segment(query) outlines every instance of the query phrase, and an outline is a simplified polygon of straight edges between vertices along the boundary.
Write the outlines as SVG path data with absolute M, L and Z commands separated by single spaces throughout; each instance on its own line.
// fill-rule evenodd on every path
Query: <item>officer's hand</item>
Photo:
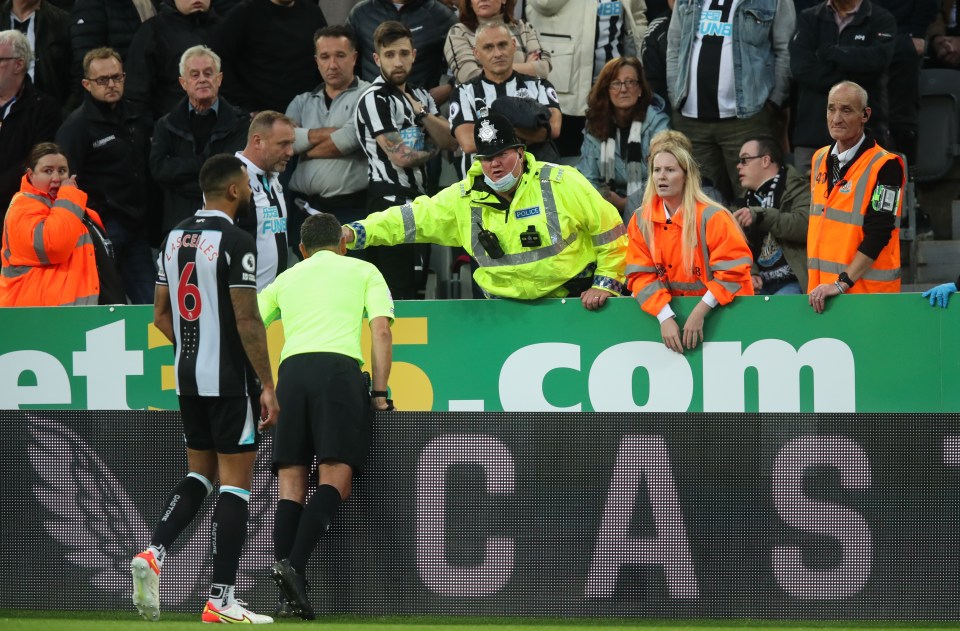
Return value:
M 825 308 L 827 298 L 838 295 L 840 292 L 834 283 L 827 283 L 818 285 L 814 290 L 810 292 L 808 299 L 809 303 L 814 309 L 816 313 L 822 313 Z
M 260 395 L 261 413 L 261 419 L 258 425 L 258 429 L 262 431 L 268 429 L 276 424 L 280 410 L 275 391 L 272 387 L 264 387 Z
M 345 239 L 347 243 L 352 243 L 355 239 L 355 235 L 353 230 L 347 226 L 342 226 L 342 235 Z
M 928 298 L 931 306 L 939 306 L 943 308 L 947 308 L 950 296 L 954 293 L 958 291 L 957 285 L 952 282 L 939 285 L 928 290 L 922 293 L 922 297 Z
M 661 333 L 662 339 L 667 348 L 683 355 L 683 347 L 681 342 L 680 329 L 675 317 L 670 317 L 661 323 Z
M 597 310 L 604 305 L 606 301 L 611 295 L 608 291 L 595 288 L 590 288 L 581 294 L 581 301 L 584 307 L 589 310 Z

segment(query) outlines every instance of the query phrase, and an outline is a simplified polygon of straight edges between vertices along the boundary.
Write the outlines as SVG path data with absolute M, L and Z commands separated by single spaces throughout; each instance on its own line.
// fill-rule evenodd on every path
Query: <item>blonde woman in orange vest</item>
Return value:
M 729 304 L 735 296 L 753 295 L 751 276 L 752 257 L 744 235 L 730 212 L 702 192 L 699 169 L 685 143 L 655 137 L 651 147 L 651 162 L 641 210 L 631 218 L 628 228 L 629 239 L 626 273 L 628 287 L 644 311 L 659 318 L 664 345 L 678 353 L 695 348 L 703 339 L 704 318 L 715 307 Z M 684 324 L 682 334 L 670 302 L 673 296 L 701 296 L 702 300 L 696 305 Z
M 856 83 L 845 81 L 832 86 L 828 96 L 827 125 L 834 144 L 816 151 L 812 160 L 811 181 L 812 200 L 807 241 L 809 303 L 818 314 L 824 311 L 827 299 L 845 293 L 869 293 L 900 292 L 900 266 L 899 226 L 905 182 L 904 166 L 900 157 L 881 148 L 864 128 L 871 115 L 865 90 Z
M 69 175 L 67 159 L 57 144 L 43 143 L 34 147 L 28 158 L 26 172 L 22 179 L 20 191 L 13 197 L 4 220 L 0 258 L 0 306 L 47 306 L 111 304 L 125 301 L 121 282 L 110 258 L 108 241 L 101 221 L 96 212 L 86 208 L 87 195 L 78 189 L 74 178 Z M 98 265 L 102 268 L 105 282 L 102 286 Z

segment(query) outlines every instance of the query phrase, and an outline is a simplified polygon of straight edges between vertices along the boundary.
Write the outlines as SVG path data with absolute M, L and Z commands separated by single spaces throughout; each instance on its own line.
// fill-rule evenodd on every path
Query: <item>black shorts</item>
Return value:
M 186 447 L 196 450 L 214 450 L 219 453 L 230 454 L 256 451 L 259 441 L 258 425 L 260 414 L 260 404 L 257 397 L 227 396 L 216 397 L 208 396 L 182 395 L 179 397 Z
M 315 456 L 319 462 L 336 461 L 350 465 L 356 475 L 362 473 L 370 446 L 373 414 L 370 407 L 369 397 L 359 365 L 355 359 L 336 353 L 304 353 L 285 358 L 279 367 L 277 392 L 280 414 L 274 435 L 273 456 L 273 468 L 275 472 L 280 465 L 311 465 Z

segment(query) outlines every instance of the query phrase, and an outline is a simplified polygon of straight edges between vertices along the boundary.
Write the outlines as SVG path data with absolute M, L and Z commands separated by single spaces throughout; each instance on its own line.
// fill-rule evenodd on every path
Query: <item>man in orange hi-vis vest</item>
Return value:
M 817 150 L 812 160 L 811 181 L 812 196 L 807 243 L 809 280 L 808 285 L 809 303 L 817 313 L 823 312 L 828 298 L 846 293 L 898 292 L 900 288 L 900 262 L 899 227 L 906 170 L 900 157 L 883 149 L 864 128 L 871 115 L 865 90 L 854 82 L 845 81 L 832 86 L 828 96 L 827 123 L 834 144 Z

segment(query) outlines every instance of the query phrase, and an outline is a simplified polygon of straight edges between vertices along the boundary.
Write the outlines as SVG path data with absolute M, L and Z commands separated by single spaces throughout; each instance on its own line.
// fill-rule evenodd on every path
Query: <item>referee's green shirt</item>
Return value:
M 362 318 L 366 315 L 369 319 L 382 316 L 394 320 L 394 307 L 392 298 L 382 274 L 370 263 L 326 250 L 321 250 L 282 273 L 258 295 L 259 310 L 265 325 L 269 326 L 275 319 L 282 319 L 285 341 L 280 357 L 281 362 L 291 355 L 313 352 L 326 352 L 337 353 L 352 357 L 362 364 L 361 343 Z

